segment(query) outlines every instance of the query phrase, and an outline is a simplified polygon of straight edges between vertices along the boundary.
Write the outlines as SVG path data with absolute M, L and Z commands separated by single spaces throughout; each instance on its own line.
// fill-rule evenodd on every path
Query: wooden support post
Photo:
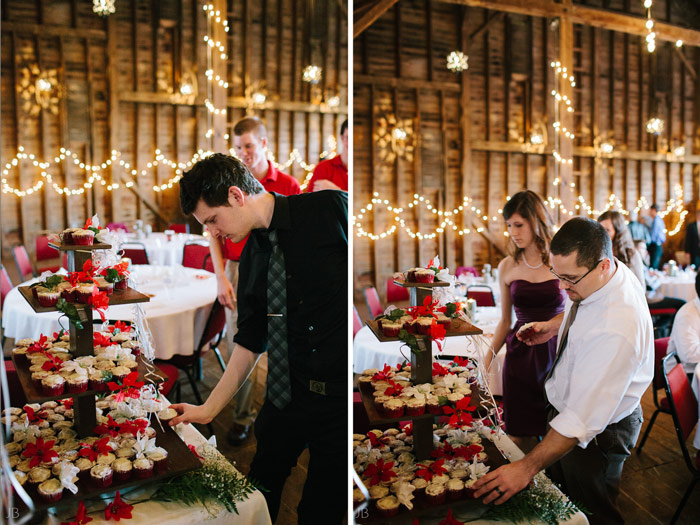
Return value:
M 559 59 L 562 65 L 569 72 L 573 72 L 573 23 L 570 17 L 564 13 L 559 20 Z M 573 180 L 573 165 L 568 162 L 561 162 L 559 166 L 560 188 L 560 198 L 564 207 L 568 210 L 574 210 L 574 199 L 571 184 Z M 573 159 L 573 141 L 562 133 L 559 134 L 560 154 L 563 159 L 569 160 Z M 574 122 L 573 113 L 566 110 L 566 105 L 560 102 L 559 120 L 562 127 L 574 132 Z M 558 82 L 561 95 L 573 101 L 573 89 L 567 81 Z M 571 0 L 565 0 L 564 5 L 571 7 Z M 561 224 L 569 217 L 560 217 Z
M 212 120 L 214 129 L 213 150 L 216 152 L 226 152 L 228 148 L 225 136 L 227 132 L 227 128 L 226 124 L 227 118 L 225 114 L 214 115 Z M 214 76 L 218 75 L 222 78 L 228 78 L 227 71 L 227 61 L 221 58 L 219 51 L 215 50 L 212 53 L 212 63 Z M 216 108 L 222 109 L 227 108 L 227 96 L 226 89 L 213 82 L 213 98 L 212 102 Z M 227 35 L 221 24 L 213 24 L 213 25 L 213 32 L 212 36 L 215 41 L 219 41 L 223 43 L 226 54 L 229 55 L 230 51 L 227 46 Z M 228 13 L 226 0 L 213 0 L 214 10 L 224 13 Z
M 462 72 L 460 76 L 461 83 L 460 102 L 460 124 L 462 148 L 461 151 L 461 185 L 462 195 L 467 196 L 471 196 L 471 168 L 472 162 L 471 139 L 470 89 L 470 77 L 468 70 Z M 469 53 L 469 43 L 467 40 L 467 7 L 461 7 L 461 42 L 466 53 Z M 462 254 L 461 258 L 464 264 L 473 264 L 473 255 L 469 247 L 469 235 L 461 235 L 462 240 L 461 244 Z M 463 212 L 462 219 L 461 230 L 468 226 L 467 214 Z

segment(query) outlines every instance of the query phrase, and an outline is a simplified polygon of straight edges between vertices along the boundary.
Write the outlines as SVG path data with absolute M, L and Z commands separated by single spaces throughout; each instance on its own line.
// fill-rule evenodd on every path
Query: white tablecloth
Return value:
M 210 272 L 177 266 L 165 266 L 143 265 L 133 267 L 132 274 L 137 291 L 154 295 L 148 303 L 141 303 L 155 344 L 155 356 L 160 359 L 170 359 L 174 354 L 191 355 L 202 336 L 207 319 L 217 295 L 216 278 Z M 58 312 L 36 314 L 15 287 L 7 296 L 4 304 L 2 322 L 5 336 L 16 339 L 29 337 L 36 339 L 42 334 L 50 334 L 61 329 Z M 118 305 L 106 309 L 106 317 L 111 320 L 133 320 L 133 305 Z M 67 329 L 68 324 L 65 318 L 61 320 Z M 23 286 L 33 282 L 27 281 Z M 93 317 L 99 318 L 96 312 Z M 201 279 L 196 276 L 206 277 Z
M 695 290 L 695 275 L 681 271 L 678 276 L 672 277 L 665 275 L 661 276 L 661 284 L 658 291 L 666 297 L 672 297 L 684 300 L 687 302 L 692 300 L 697 296 Z
M 405 356 L 410 361 L 410 350 L 406 347 L 402 348 L 402 342 L 380 342 L 368 327 L 364 326 L 356 335 L 353 342 L 353 373 L 362 373 L 365 369 L 376 368 L 381 369 L 386 364 L 394 366 L 403 361 Z M 433 343 L 433 355 L 437 357 L 441 355 L 483 357 L 483 353 L 486 349 L 485 345 L 476 344 L 473 337 L 446 337 L 442 352 L 438 349 L 437 344 Z M 484 335 L 490 340 L 500 319 L 500 307 L 480 307 L 477 312 L 476 325 L 484 331 Z M 493 395 L 502 395 L 502 368 L 505 357 L 505 344 L 499 351 L 489 371 L 489 382 Z
M 130 242 L 140 243 L 144 245 L 151 265 L 181 265 L 183 260 L 183 249 L 186 242 L 198 242 L 208 245 L 209 239 L 200 235 L 186 234 L 175 234 L 169 242 L 165 234 L 156 232 L 151 234 L 147 237 L 138 240 L 135 234 L 127 234 L 119 237 L 120 242 Z
M 147 501 L 135 504 L 132 513 L 132 519 L 124 522 L 135 525 L 149 525 L 158 524 L 179 525 L 203 523 L 210 525 L 229 525 L 238 523 L 248 525 L 272 525 L 264 495 L 259 491 L 254 491 L 246 500 L 237 503 L 238 515 L 216 505 L 211 505 L 215 515 L 213 518 L 206 509 L 199 505 L 191 506 L 176 502 Z M 185 442 L 196 447 L 205 442 L 205 438 L 191 425 L 178 425 L 178 431 Z M 115 522 L 104 520 L 104 508 L 107 503 L 98 501 L 92 504 L 88 509 L 93 520 L 91 524 L 112 524 Z M 128 503 L 144 499 L 152 491 L 148 489 L 143 490 L 139 489 L 128 493 L 123 499 Z M 56 516 L 50 513 L 44 525 L 57 525 L 62 521 L 67 521 L 75 516 L 69 510 L 65 515 Z M 112 502 L 111 496 L 106 502 Z

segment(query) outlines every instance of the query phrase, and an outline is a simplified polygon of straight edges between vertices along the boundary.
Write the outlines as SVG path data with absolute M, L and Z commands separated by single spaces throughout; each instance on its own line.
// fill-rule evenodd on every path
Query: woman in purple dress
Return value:
M 493 337 L 493 347 L 497 352 L 506 342 L 506 355 L 503 372 L 503 402 L 505 430 L 525 452 L 536 445 L 536 437 L 546 434 L 547 419 L 544 386 L 545 378 L 555 359 L 557 338 L 536 346 L 529 346 L 518 340 L 515 334 L 524 325 L 530 322 L 549 320 L 564 310 L 565 296 L 559 288 L 559 281 L 549 272 L 549 245 L 552 235 L 552 221 L 541 198 L 534 192 L 528 190 L 517 193 L 504 205 L 503 214 L 512 244 L 512 254 L 499 263 L 499 284 L 501 288 L 501 300 L 502 316 Z M 485 365 L 489 367 L 493 355 L 488 355 Z M 515 325 L 512 319 L 513 308 L 516 314 Z

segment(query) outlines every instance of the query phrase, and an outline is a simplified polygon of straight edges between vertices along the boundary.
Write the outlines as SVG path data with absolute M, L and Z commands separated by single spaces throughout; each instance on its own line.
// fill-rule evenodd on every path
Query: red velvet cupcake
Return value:
M 63 491 L 63 487 L 60 481 L 54 477 L 45 481 L 38 486 L 37 492 L 42 500 L 47 503 L 55 503 L 61 500 Z
M 92 297 L 92 293 L 95 285 L 92 283 L 80 283 L 76 288 L 74 293 L 76 302 L 83 304 L 88 304 L 89 299 Z
M 105 488 L 111 485 L 114 477 L 112 468 L 110 466 L 102 464 L 96 464 L 90 471 L 90 477 L 91 481 L 101 488 Z
M 87 391 L 89 382 L 87 375 L 83 376 L 77 374 L 73 374 L 67 378 L 67 391 L 74 394 L 77 393 L 81 393 Z
M 416 270 L 415 275 L 416 282 L 421 283 L 430 283 L 434 282 L 435 278 L 435 272 L 431 270 L 425 269 Z
M 393 398 L 388 400 L 383 403 L 383 407 L 384 413 L 386 418 L 397 418 L 401 417 L 404 413 L 405 403 L 399 399 Z
M 399 323 L 386 320 L 383 320 L 381 327 L 382 333 L 387 337 L 398 337 L 399 333 L 403 326 Z
M 60 293 L 56 290 L 50 290 L 46 289 L 41 291 L 37 292 L 37 299 L 40 306 L 45 307 L 52 307 L 56 305 L 60 297 Z
M 434 505 L 439 505 L 445 502 L 447 493 L 444 485 L 432 483 L 426 487 L 425 492 L 426 500 L 430 503 Z
M 153 474 L 153 470 L 154 466 L 153 461 L 146 458 L 138 458 L 133 463 L 133 467 L 134 473 L 136 478 L 141 479 L 150 478 Z
M 47 396 L 58 396 L 64 393 L 66 384 L 66 380 L 61 375 L 57 374 L 52 374 L 41 380 L 43 394 Z
M 128 280 L 129 279 L 125 278 L 123 279 L 115 282 L 114 285 L 114 289 L 119 290 L 126 290 L 128 287 Z
M 387 496 L 380 499 L 376 502 L 377 509 L 382 516 L 386 518 L 392 517 L 398 514 L 399 508 L 399 504 L 398 499 L 394 496 Z
M 79 229 L 72 233 L 72 240 L 75 245 L 93 245 L 95 234 L 92 230 L 83 229 Z
M 424 414 L 426 409 L 426 402 L 419 399 L 412 399 L 406 402 L 406 406 L 405 411 L 407 416 L 419 416 Z

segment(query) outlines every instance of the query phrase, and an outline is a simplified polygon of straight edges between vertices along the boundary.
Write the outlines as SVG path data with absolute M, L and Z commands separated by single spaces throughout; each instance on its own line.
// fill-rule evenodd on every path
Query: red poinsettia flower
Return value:
M 94 347 L 101 346 L 105 347 L 111 345 L 112 343 L 109 337 L 99 332 L 95 332 L 93 335 L 93 343 Z
M 432 340 L 436 342 L 440 351 L 442 351 L 442 345 L 441 341 L 445 340 L 446 330 L 445 325 L 438 323 L 434 318 L 430 328 L 429 334 Z
M 444 376 L 450 373 L 449 369 L 443 366 L 436 362 L 434 362 L 432 368 L 432 376 Z
M 60 400 L 60 401 L 66 409 L 71 409 L 73 406 L 73 398 L 67 398 Z
M 144 383 L 143 381 L 138 381 L 138 371 L 133 371 L 125 377 L 121 385 L 112 381 L 108 382 L 108 386 L 110 390 L 116 393 L 115 397 L 115 401 L 120 402 L 127 398 L 131 398 L 138 399 L 140 396 L 140 390 Z
M 93 309 L 97 311 L 100 316 L 102 321 L 105 322 L 106 318 L 104 312 L 104 311 L 109 305 L 109 299 L 107 293 L 99 291 L 100 288 L 94 287 L 92 292 L 92 296 L 88 300 L 88 304 L 92 305 Z
M 118 430 L 120 434 L 127 433 L 136 435 L 140 432 L 144 432 L 148 425 L 148 421 L 144 419 L 137 419 L 132 421 L 127 420 L 120 425 L 118 425 Z
M 54 332 L 52 336 L 53 338 L 53 343 L 58 342 L 63 335 L 67 335 L 68 333 L 69 332 L 61 328 L 60 332 Z
M 441 525 L 464 525 L 464 522 L 461 522 L 457 520 L 453 517 L 453 513 L 452 509 L 449 509 L 448 512 L 447 517 L 438 524 Z
M 407 309 L 407 313 L 411 315 L 415 319 L 418 317 L 435 317 L 434 309 L 438 304 L 437 300 L 431 302 L 431 296 L 427 296 L 424 300 L 423 304 L 421 305 L 410 307 Z
M 395 397 L 399 396 L 402 392 L 404 388 L 403 386 L 395 382 L 388 378 L 389 385 L 391 386 L 384 391 L 386 396 Z
M 23 450 L 22 456 L 26 458 L 32 458 L 30 462 L 30 467 L 35 467 L 42 463 L 47 463 L 58 456 L 57 452 L 53 449 L 53 445 L 56 443 L 55 440 L 44 442 L 43 438 L 39 437 L 35 443 L 29 443 L 24 451 Z
M 120 426 L 112 417 L 111 415 L 107 415 L 108 421 L 104 423 L 98 425 L 93 429 L 94 433 L 99 435 L 108 434 L 113 437 L 118 435 L 118 430 Z
M 394 465 L 394 461 L 385 463 L 383 459 L 379 458 L 376 463 L 370 463 L 363 473 L 370 481 L 370 487 L 380 483 L 389 481 L 398 476 L 392 469 Z
M 370 441 L 372 447 L 381 446 L 382 444 L 376 434 L 372 432 L 368 432 L 367 435 Z
M 35 422 L 42 421 L 46 418 L 46 411 L 42 410 L 35 411 L 31 406 L 25 405 L 23 409 L 27 416 L 27 420 L 31 423 Z
M 60 370 L 61 365 L 63 362 L 63 360 L 56 356 L 51 355 L 47 354 L 48 360 L 42 363 L 42 369 L 48 371 L 56 371 Z
M 91 446 L 85 443 L 81 443 L 82 447 L 79 452 L 79 456 L 88 458 L 92 461 L 96 461 L 97 457 L 101 455 L 105 455 L 109 454 L 113 450 L 109 443 L 109 438 L 105 437 L 97 441 Z
M 47 335 L 41 334 L 39 339 L 27 348 L 27 354 L 34 353 L 44 353 L 48 345 L 47 344 L 48 340 Z
M 87 515 L 86 509 L 84 503 L 81 501 L 79 504 L 77 514 L 74 521 L 68 522 L 62 522 L 61 525 L 84 525 L 94 520 Z
M 131 325 L 122 321 L 118 321 L 113 325 L 108 327 L 109 331 L 114 334 L 115 330 L 118 333 L 128 332 L 132 329 Z
M 132 519 L 132 513 L 133 505 L 129 505 L 122 501 L 120 495 L 119 491 L 117 491 L 114 501 L 107 506 L 105 510 L 105 519 L 108 520 L 114 519 L 116 521 L 120 521 L 120 519 Z
M 433 449 L 431 453 L 431 457 L 438 458 L 444 458 L 449 459 L 454 456 L 455 450 L 450 443 L 446 442 L 443 445 L 437 448 Z
M 471 398 L 470 396 L 466 396 L 457 402 L 455 408 L 448 406 L 443 406 L 443 412 L 448 415 L 451 415 L 448 424 L 453 427 L 459 427 L 471 424 L 473 418 L 470 412 L 474 411 L 477 407 L 469 405 Z
M 419 469 L 416 472 L 416 476 L 420 477 L 428 481 L 432 480 L 433 476 L 443 474 L 448 471 L 443 467 L 445 459 L 441 459 L 434 462 L 429 467 L 423 464 L 418 464 Z
M 406 426 L 401 427 L 401 431 L 405 433 L 407 436 L 411 436 L 413 431 L 413 423 L 411 422 L 405 425 Z
M 466 367 L 470 363 L 469 359 L 458 356 L 456 356 L 453 361 L 453 362 L 455 366 Z
M 443 268 L 442 266 L 436 265 L 433 257 L 430 261 L 426 267 L 426 269 L 433 269 L 437 268 L 438 270 L 442 270 Z
M 375 374 L 372 378 L 373 381 L 380 381 L 387 380 L 392 377 L 394 375 L 389 364 L 385 364 L 383 370 Z
M 456 448 L 454 456 L 457 457 L 461 457 L 468 461 L 472 459 L 476 454 L 480 453 L 483 449 L 480 445 L 474 444 L 469 445 L 464 445 Z

